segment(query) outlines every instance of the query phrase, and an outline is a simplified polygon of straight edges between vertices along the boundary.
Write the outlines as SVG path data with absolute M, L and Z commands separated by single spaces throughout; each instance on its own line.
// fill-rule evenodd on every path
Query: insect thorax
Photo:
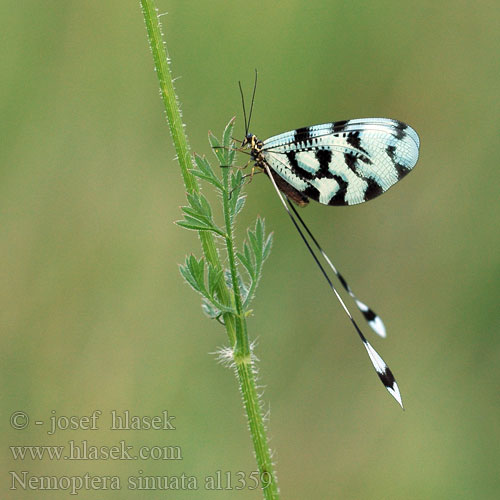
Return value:
M 262 154 L 263 142 L 260 140 L 253 134 L 248 133 L 245 137 L 241 147 L 245 148 L 245 147 L 250 149 L 250 155 L 252 159 L 257 163 L 262 163 Z M 258 165 L 262 168 L 264 166 Z

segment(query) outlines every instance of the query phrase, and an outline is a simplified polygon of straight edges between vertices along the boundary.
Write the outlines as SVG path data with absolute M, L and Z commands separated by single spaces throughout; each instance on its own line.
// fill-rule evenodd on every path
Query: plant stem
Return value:
M 228 204 L 229 198 L 228 169 L 223 168 L 223 179 L 225 187 L 223 197 L 223 204 L 226 229 L 226 244 L 233 290 L 229 290 L 222 279 L 216 293 L 223 304 L 228 305 L 233 302 L 238 314 L 225 313 L 223 317 L 229 341 L 233 351 L 233 359 L 251 433 L 264 496 L 265 500 L 278 500 L 279 496 L 277 481 L 274 472 L 266 434 L 263 416 L 256 387 L 254 365 L 247 333 L 246 320 L 243 310 L 239 286 L 239 278 L 236 265 L 231 223 Z M 192 165 L 187 138 L 182 123 L 178 101 L 174 91 L 172 79 L 163 43 L 157 11 L 153 0 L 140 0 L 156 70 L 160 84 L 161 95 L 185 185 L 188 193 L 199 193 L 200 189 L 197 180 L 189 170 Z M 216 247 L 213 234 L 209 231 L 200 231 L 199 234 L 205 257 L 216 269 L 223 269 Z
M 224 190 L 223 195 L 223 207 L 226 230 L 226 245 L 233 289 L 235 306 L 237 312 L 236 327 L 236 343 L 234 351 L 234 356 L 240 356 L 243 358 L 250 356 L 250 347 L 247 332 L 239 285 L 238 274 L 236 266 L 232 227 L 230 218 L 229 199 L 230 186 L 229 185 L 229 168 L 223 168 L 222 171 Z
M 188 193 L 199 193 L 200 189 L 196 178 L 189 170 L 193 165 L 190 155 L 190 150 L 187 138 L 182 123 L 180 109 L 173 85 L 173 81 L 164 47 L 159 19 L 157 13 L 157 9 L 153 0 L 141 0 L 141 5 L 145 22 L 156 71 L 159 80 L 161 96 L 165 109 L 168 123 L 186 189 Z M 199 235 L 206 259 L 216 268 L 220 270 L 221 266 L 213 235 L 209 232 L 200 231 Z M 236 338 L 235 325 L 233 316 L 225 313 L 223 317 L 230 342 L 234 345 Z M 221 283 L 217 291 L 222 302 L 227 305 L 231 302 L 229 291 L 225 285 Z
M 222 173 L 224 187 L 223 199 L 226 229 L 226 244 L 234 294 L 235 306 L 237 312 L 236 327 L 236 346 L 233 352 L 233 357 L 243 398 L 255 451 L 265 499 L 279 499 L 279 492 L 268 444 L 259 398 L 256 387 L 252 354 L 247 332 L 246 321 L 243 310 L 236 266 L 231 224 L 228 205 L 230 188 L 228 180 L 229 176 L 228 169 L 224 168 Z

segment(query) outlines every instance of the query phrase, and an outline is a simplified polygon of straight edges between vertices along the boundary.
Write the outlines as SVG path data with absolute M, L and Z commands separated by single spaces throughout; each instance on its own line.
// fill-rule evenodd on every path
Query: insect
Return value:
M 267 174 L 293 223 L 359 336 L 380 379 L 391 395 L 403 406 L 399 387 L 390 369 L 364 335 L 335 287 L 312 246 L 314 246 L 351 297 L 370 326 L 379 336 L 386 337 L 385 327 L 380 317 L 363 302 L 359 300 L 310 231 L 293 204 L 305 207 L 311 199 L 326 205 L 355 205 L 372 199 L 382 194 L 412 170 L 418 159 L 420 142 L 417 133 L 409 126 L 399 121 L 386 118 L 369 118 L 340 121 L 301 128 L 274 136 L 262 141 L 249 131 L 257 80 L 256 72 L 250 112 L 247 120 L 243 92 L 240 84 L 245 124 L 245 135 L 240 150 L 248 150 L 255 167 Z

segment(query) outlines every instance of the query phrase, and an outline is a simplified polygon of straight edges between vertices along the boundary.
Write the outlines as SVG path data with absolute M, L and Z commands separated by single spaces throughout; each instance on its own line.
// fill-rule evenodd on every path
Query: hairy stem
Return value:
M 231 276 L 232 290 L 221 280 L 217 288 L 217 295 L 224 305 L 235 305 L 236 314 L 224 313 L 223 318 L 229 341 L 233 351 L 233 358 L 242 395 L 253 442 L 265 500 L 275 500 L 279 498 L 277 481 L 273 469 L 265 428 L 263 416 L 256 387 L 254 367 L 239 287 L 239 279 L 235 259 L 235 254 L 228 202 L 229 198 L 228 169 L 223 169 L 223 177 L 225 188 L 223 196 L 223 206 L 226 229 L 226 244 Z M 188 142 L 182 123 L 179 105 L 174 89 L 172 79 L 163 41 L 156 7 L 153 0 L 140 0 L 159 83 L 168 123 L 172 136 L 187 193 L 199 193 L 200 189 L 197 180 L 190 171 L 192 164 Z M 222 270 L 223 266 L 217 251 L 213 234 L 209 231 L 198 231 L 205 257 L 215 269 Z

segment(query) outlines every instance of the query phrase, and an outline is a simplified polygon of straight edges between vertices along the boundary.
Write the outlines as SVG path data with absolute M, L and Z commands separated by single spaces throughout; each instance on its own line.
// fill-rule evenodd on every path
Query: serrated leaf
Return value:
M 220 149 L 221 148 L 221 144 L 217 137 L 210 131 L 208 135 L 211 146 L 216 149 Z
M 213 225 L 211 219 L 210 221 L 209 217 L 203 214 L 199 213 L 199 211 L 190 207 L 181 207 L 181 209 L 187 217 L 197 220 L 208 225 Z
M 236 253 L 238 259 L 245 268 L 252 279 L 254 279 L 255 275 L 255 272 L 252 264 L 244 255 L 239 252 Z
M 225 165 L 225 157 L 223 149 L 218 139 L 211 133 L 209 133 L 209 141 L 214 153 L 216 156 L 220 164 L 224 166 L 228 166 L 229 165 Z
M 202 216 L 193 216 L 186 214 L 185 215 L 184 222 L 186 222 L 190 224 L 201 225 L 205 227 L 205 229 L 211 229 L 213 225 L 205 218 Z
M 211 231 L 223 237 L 226 236 L 223 230 L 216 226 L 211 219 L 204 215 L 199 213 L 195 209 L 188 207 L 182 207 L 184 214 L 184 220 L 177 221 L 175 222 L 177 225 L 187 229 L 201 231 Z
M 191 172 L 196 176 L 200 178 L 205 180 L 215 186 L 217 189 L 222 190 L 223 186 L 219 178 L 215 174 L 208 160 L 203 156 L 195 155 L 195 162 L 198 169 L 192 169 Z
M 233 165 L 236 151 L 231 147 L 231 149 L 227 149 L 224 151 L 226 156 L 225 157 L 225 165 L 231 166 Z
M 186 227 L 190 229 L 203 230 L 209 230 L 225 237 L 225 233 L 214 222 L 212 218 L 212 213 L 210 205 L 206 198 L 201 194 L 195 193 L 187 194 L 188 201 L 190 205 L 189 207 L 180 207 L 185 214 L 184 221 L 178 221 L 177 224 L 183 227 Z
M 206 158 L 205 156 L 202 156 L 195 154 L 195 161 L 196 165 L 200 171 L 207 175 L 210 175 L 216 178 L 217 178 L 213 169 L 210 163 Z
M 201 205 L 200 195 L 197 193 L 188 193 L 187 195 L 187 199 L 191 207 L 199 212 L 203 213 L 202 204 Z
M 234 127 L 235 120 L 234 116 L 227 124 L 223 133 L 223 145 L 227 147 L 230 147 L 232 143 L 232 135 Z
M 211 231 L 220 236 L 225 237 L 225 236 L 226 235 L 216 228 L 207 226 L 202 224 L 189 222 L 185 221 L 176 221 L 177 225 L 186 229 L 197 231 Z
M 263 260 L 264 261 L 267 259 L 270 253 L 273 241 L 273 233 L 270 233 L 266 240 L 262 254 Z
M 210 296 L 213 296 L 222 279 L 223 273 L 223 269 L 217 269 L 209 263 L 208 268 L 208 288 Z
M 211 207 L 207 199 L 201 193 L 199 196 L 199 200 L 203 213 L 207 214 L 208 217 L 212 218 L 212 212 Z
M 199 260 L 193 255 L 191 255 L 187 258 L 186 263 L 191 273 L 197 281 L 198 283 L 202 285 L 201 288 L 204 288 L 203 284 L 204 284 L 205 261 L 202 256 Z
M 211 177 L 199 171 L 195 170 L 191 170 L 191 173 L 197 177 L 204 180 L 208 182 L 217 188 L 222 191 L 223 187 L 219 180 Z
M 253 255 L 254 255 L 257 262 L 262 261 L 261 257 L 262 247 L 260 246 L 256 236 L 255 233 L 249 230 L 248 233 L 248 239 L 249 239 Z
M 225 162 L 226 165 L 232 165 L 234 160 L 235 153 L 233 145 L 232 136 L 235 122 L 235 118 L 232 118 L 227 125 L 223 133 L 222 141 L 225 148 L 224 150 Z
M 231 189 L 230 193 L 231 197 L 230 198 L 230 206 L 231 218 L 233 219 L 236 214 L 236 208 L 242 187 L 243 183 L 242 178 L 242 174 L 241 170 L 236 170 L 238 171 L 231 173 L 230 184 Z
M 212 211 L 209 203 L 202 193 L 191 193 L 187 194 L 187 198 L 190 205 L 193 209 L 201 214 L 205 215 L 207 218 L 212 219 Z
M 191 274 L 189 270 L 186 266 L 180 265 L 179 268 L 181 274 L 189 285 L 196 291 L 199 292 L 198 286 L 196 281 L 192 275 Z
M 232 142 L 231 137 L 234 126 L 234 118 L 228 124 L 224 130 L 222 144 L 219 141 L 211 132 L 209 135 L 209 141 L 214 152 L 218 160 L 223 167 L 227 167 L 231 166 L 234 160 L 235 152 Z
M 243 244 L 244 255 L 246 259 L 250 264 L 252 267 L 252 268 L 256 267 L 254 265 L 254 261 L 252 251 L 251 253 L 250 247 L 247 241 L 245 240 Z
M 270 253 L 272 242 L 272 234 L 265 237 L 265 221 L 259 217 L 255 223 L 254 229 L 249 228 L 247 231 L 247 237 L 243 244 L 243 254 L 237 254 L 240 261 L 247 271 L 251 279 L 251 285 L 246 299 L 243 305 L 246 310 L 250 302 L 254 295 L 257 286 L 260 279 L 263 263 L 266 260 Z
M 193 255 L 186 257 L 185 265 L 180 265 L 179 267 L 181 274 L 190 286 L 196 291 L 203 294 L 204 284 L 204 262 L 201 258 L 199 263 Z
M 231 177 L 231 188 L 234 192 L 235 191 L 242 188 L 243 182 L 243 174 L 241 169 L 236 169 L 238 170 L 233 171 Z
M 264 225 L 263 221 L 259 216 L 256 221 L 255 231 L 255 235 L 257 240 L 257 244 L 258 244 L 261 249 L 262 247 L 264 235 Z
M 244 194 L 243 196 L 239 196 L 236 201 L 236 203 L 234 209 L 234 216 L 236 216 L 243 208 L 246 200 L 246 196 Z

